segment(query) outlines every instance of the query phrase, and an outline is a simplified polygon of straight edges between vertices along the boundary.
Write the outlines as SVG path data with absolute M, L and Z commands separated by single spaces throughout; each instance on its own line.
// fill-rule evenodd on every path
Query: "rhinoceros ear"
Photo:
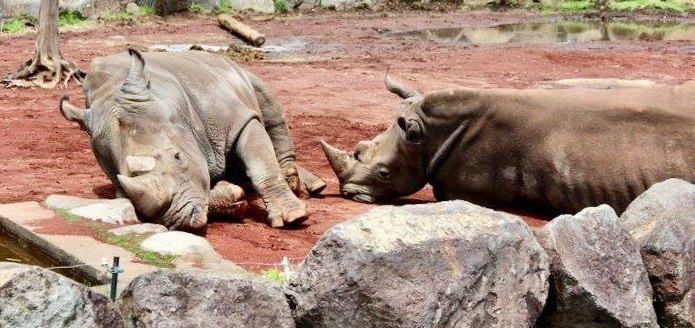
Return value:
M 144 74 L 145 62 L 141 53 L 134 49 L 128 49 L 131 61 L 129 70 L 124 83 L 121 88 L 121 95 L 126 99 L 132 101 L 144 101 L 149 100 L 151 96 L 149 90 L 149 82 Z
M 396 81 L 389 76 L 387 71 L 385 78 L 385 83 L 388 90 L 393 93 L 399 96 L 403 99 L 412 98 L 410 97 L 421 96 L 417 91 L 402 84 Z
M 79 123 L 81 127 L 85 127 L 84 117 L 86 113 L 89 109 L 82 109 L 77 107 L 73 105 L 69 102 L 69 97 L 66 95 L 62 97 L 59 106 L 60 110 L 62 114 L 67 120 Z

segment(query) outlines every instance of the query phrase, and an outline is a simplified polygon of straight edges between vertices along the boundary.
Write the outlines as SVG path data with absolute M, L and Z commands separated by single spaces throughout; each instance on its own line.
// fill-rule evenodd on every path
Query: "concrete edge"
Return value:
M 8 237 L 13 239 L 23 246 L 32 248 L 34 252 L 40 253 L 39 261 L 52 266 L 58 266 L 62 267 L 75 266 L 74 268 L 64 268 L 59 271 L 74 280 L 79 281 L 83 281 L 95 285 L 101 285 L 110 283 L 110 279 L 102 268 L 97 267 L 82 262 L 74 256 L 59 248 L 37 234 L 31 231 L 7 218 L 0 215 L 0 229 L 8 233 Z

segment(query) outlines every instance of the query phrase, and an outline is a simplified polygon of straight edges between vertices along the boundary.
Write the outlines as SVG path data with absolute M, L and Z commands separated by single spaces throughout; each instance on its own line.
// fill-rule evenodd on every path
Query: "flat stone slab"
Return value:
M 143 223 L 141 224 L 131 225 L 114 229 L 110 229 L 109 232 L 117 236 L 121 236 L 129 234 L 135 234 L 158 233 L 166 232 L 169 230 L 165 226 L 157 224 L 149 223 Z
M 159 233 L 151 236 L 143 241 L 140 246 L 141 249 L 162 254 L 175 255 L 182 255 L 194 253 L 214 253 L 215 251 L 205 238 L 190 233 L 179 231 L 169 231 L 167 232 Z
M 101 265 L 105 261 L 110 264 L 114 256 L 119 256 L 121 265 L 126 269 L 119 277 L 119 285 L 122 290 L 132 279 L 139 275 L 157 270 L 158 268 L 145 264 L 134 254 L 122 248 L 101 242 L 91 237 L 86 236 L 42 234 L 36 232 L 42 221 L 51 220 L 57 216 L 54 212 L 41 206 L 38 202 L 22 202 L 24 203 L 4 204 L 0 205 L 0 228 L 19 240 L 28 247 L 46 255 L 50 257 L 54 266 L 77 266 L 70 269 L 71 275 L 86 277 L 99 283 L 106 284 L 110 281 L 110 275 L 105 272 Z M 96 288 L 99 292 L 108 293 L 108 284 L 101 288 Z
M 48 196 L 44 202 L 46 206 L 50 208 L 66 210 L 70 213 L 87 219 L 114 224 L 120 224 L 140 222 L 137 217 L 134 207 L 130 201 L 126 198 L 108 199 L 95 199 L 64 195 L 53 194 Z
M 93 204 L 98 203 L 104 201 L 103 199 L 94 199 L 65 195 L 55 194 L 51 194 L 46 199 L 44 203 L 47 207 L 57 209 L 70 210 L 75 208 Z

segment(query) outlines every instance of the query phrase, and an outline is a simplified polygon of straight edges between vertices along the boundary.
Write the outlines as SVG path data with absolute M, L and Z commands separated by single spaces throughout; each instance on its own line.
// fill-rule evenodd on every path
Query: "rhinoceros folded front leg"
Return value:
M 259 121 L 254 120 L 247 124 L 237 140 L 236 149 L 238 157 L 242 159 L 248 175 L 255 189 L 260 195 L 266 207 L 269 221 L 273 227 L 280 227 L 290 223 L 298 223 L 307 219 L 309 215 L 305 204 L 296 197 L 286 182 L 275 155 L 272 143 L 264 128 Z
M 228 217 L 241 218 L 248 208 L 248 204 L 244 199 L 244 190 L 240 187 L 226 181 L 219 181 L 212 189 L 210 193 L 209 207 L 210 215 L 217 217 Z

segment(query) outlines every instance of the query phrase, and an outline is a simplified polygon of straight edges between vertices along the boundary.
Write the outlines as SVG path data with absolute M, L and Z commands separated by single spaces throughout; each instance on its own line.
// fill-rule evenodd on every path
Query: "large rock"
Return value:
M 229 6 L 238 11 L 253 11 L 259 13 L 275 13 L 275 6 L 273 0 L 229 0 Z
M 647 269 L 654 292 L 654 304 L 660 324 L 665 327 L 695 327 L 695 185 L 679 179 L 670 179 L 663 182 L 655 184 L 631 203 L 621 217 L 621 222 L 640 246 L 642 257 Z
M 283 292 L 271 282 L 263 278 L 246 275 L 235 276 L 217 272 L 189 269 L 158 271 L 140 276 L 133 280 L 121 295 L 118 302 L 120 310 L 128 325 L 141 328 L 160 327 L 174 328 L 213 327 L 234 327 L 238 328 L 273 327 L 295 327 L 294 322 Z
M 59 0 L 59 7 L 61 11 L 74 11 L 78 12 L 84 16 L 88 17 L 114 10 L 120 6 L 120 0 Z M 38 17 L 40 4 L 40 0 L 4 0 L 0 2 L 0 16 L 9 17 L 14 17 L 22 15 L 27 15 L 33 17 Z
M 106 297 L 92 291 L 84 286 L 53 272 L 34 266 L 0 262 L 0 327 L 20 327 L 24 328 L 41 327 L 99 327 L 112 328 L 123 327 L 123 322 L 114 305 Z
M 619 223 L 615 212 L 608 204 L 593 208 L 586 208 L 574 216 L 564 215 L 557 217 L 537 232 L 538 239 L 549 256 L 551 273 L 550 294 L 546 307 L 538 322 L 540 327 L 658 327 L 652 303 L 652 293 L 646 270 L 640 255 L 639 248 Z
M 484 208 L 462 201 L 453 201 L 434 204 L 396 207 L 388 206 L 377 208 L 332 228 L 324 234 L 289 280 L 287 292 L 299 325 L 319 327 L 532 327 L 540 313 L 547 297 L 548 271 L 547 257 L 530 230 L 519 217 Z

